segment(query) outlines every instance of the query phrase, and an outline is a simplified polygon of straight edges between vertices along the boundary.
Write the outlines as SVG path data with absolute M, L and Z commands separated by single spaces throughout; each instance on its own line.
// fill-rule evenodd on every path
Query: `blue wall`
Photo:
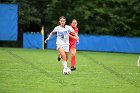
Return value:
M 0 40 L 8 40 L 13 41 L 17 40 L 17 36 L 18 30 L 17 31 L 18 27 L 18 5 L 16 4 L 0 4 Z
M 48 49 L 56 49 L 56 35 L 57 34 L 53 35 L 47 43 L 47 45 L 46 45 Z
M 32 48 L 41 49 L 42 47 L 42 35 L 39 33 L 32 33 L 34 34 L 28 33 L 24 33 L 23 36 L 23 48 Z
M 82 50 L 97 51 L 115 52 L 119 52 L 132 53 L 140 53 L 140 38 L 136 38 L 124 37 L 106 36 L 102 36 L 88 35 L 79 35 L 80 39 L 80 43 L 78 44 L 77 45 L 77 50 Z M 52 37 L 51 38 L 48 42 L 47 45 L 48 50 L 49 49 L 56 49 L 56 43 L 55 45 L 56 39 L 56 35 Z
M 80 39 L 80 43 L 81 44 L 77 45 L 77 49 L 80 50 L 85 50 L 100 51 L 116 52 L 136 53 L 140 53 L 140 38 L 135 38 L 123 37 L 107 36 L 101 36 L 85 35 L 79 35 Z
M 79 35 L 80 39 L 80 43 L 78 44 L 77 45 L 77 50 L 81 50 L 98 51 L 115 52 L 133 53 L 140 53 L 140 38 L 136 38 L 124 37 L 106 36 L 102 36 L 88 35 Z M 42 48 L 42 38 L 41 34 L 24 34 L 24 42 L 23 40 L 24 44 L 23 43 L 24 47 L 25 48 Z M 50 39 L 47 43 L 47 48 L 50 49 L 56 49 L 56 35 L 55 35 L 50 38 Z

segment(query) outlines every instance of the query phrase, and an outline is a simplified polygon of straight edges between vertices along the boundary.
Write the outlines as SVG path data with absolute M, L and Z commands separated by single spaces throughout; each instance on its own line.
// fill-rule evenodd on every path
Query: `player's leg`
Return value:
M 68 52 L 65 52 L 66 57 L 66 61 L 68 61 Z
M 71 57 L 71 69 L 72 71 L 76 70 L 76 66 L 75 68 L 76 62 L 76 48 L 72 48 L 70 49 Z
M 68 61 L 68 58 L 69 46 L 63 46 L 65 53 L 66 57 L 66 61 Z
M 61 56 L 59 52 L 58 53 L 58 61 L 62 60 L 61 59 Z
M 59 49 L 58 47 L 58 52 L 59 52 L 62 58 L 62 63 L 64 68 L 68 68 L 67 67 L 66 55 L 64 49 L 65 48 L 60 47 Z

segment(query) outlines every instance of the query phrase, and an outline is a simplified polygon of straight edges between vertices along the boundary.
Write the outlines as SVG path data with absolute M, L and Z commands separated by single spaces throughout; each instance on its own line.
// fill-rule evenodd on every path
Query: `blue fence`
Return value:
M 80 43 L 78 44 L 77 45 L 77 50 L 82 50 L 97 51 L 115 52 L 119 52 L 132 53 L 140 53 L 140 38 L 135 38 L 123 37 L 107 36 L 102 36 L 86 35 L 79 35 L 80 39 Z M 48 41 L 47 46 L 48 49 L 56 49 L 56 43 L 55 45 L 56 39 L 56 35 L 54 36 Z
M 0 4 L 0 40 L 8 40 L 13 41 L 17 40 L 17 36 L 18 30 L 17 31 L 18 27 L 18 5 L 16 4 Z
M 86 35 L 79 35 L 80 39 L 80 42 L 81 43 L 77 44 L 77 50 L 81 50 L 98 51 L 115 52 L 133 53 L 140 53 L 140 38 L 136 38 L 124 37 L 106 36 L 102 36 Z M 33 35 L 29 34 L 24 34 L 24 48 L 28 48 L 30 45 L 30 49 L 31 47 L 36 48 L 41 48 L 42 40 L 41 34 L 31 34 Z M 55 35 L 50 38 L 50 39 L 47 43 L 47 48 L 50 49 L 56 49 L 56 35 Z M 38 45 L 39 44 L 41 45 Z M 28 47 L 27 46 L 28 44 Z
M 99 51 L 115 52 L 119 52 L 134 53 L 140 53 L 140 38 L 135 38 L 123 37 L 107 36 L 101 36 L 85 35 L 79 35 L 80 39 L 80 43 L 81 44 L 77 45 L 77 49 L 80 50 L 84 50 Z
M 32 48 L 41 49 L 42 47 L 42 35 L 39 33 L 31 33 L 33 34 L 29 33 L 24 33 L 23 36 L 23 48 Z
M 50 49 L 56 49 L 56 35 L 57 34 L 53 35 L 47 43 L 46 45 L 47 47 L 45 48 Z

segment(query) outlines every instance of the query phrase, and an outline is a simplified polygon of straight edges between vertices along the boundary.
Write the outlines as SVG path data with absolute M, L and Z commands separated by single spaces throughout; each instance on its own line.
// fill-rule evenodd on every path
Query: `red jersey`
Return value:
M 76 48 L 76 41 L 78 41 L 73 38 L 69 37 L 69 38 L 70 50 L 72 48 Z M 73 27 L 71 24 L 71 26 L 74 30 L 74 32 L 78 34 L 78 28 L 77 27 Z M 70 33 L 70 35 L 75 36 L 74 34 Z

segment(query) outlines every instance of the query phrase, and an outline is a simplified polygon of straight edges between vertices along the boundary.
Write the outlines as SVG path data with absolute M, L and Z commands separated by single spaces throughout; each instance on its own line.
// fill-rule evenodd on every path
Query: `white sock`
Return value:
M 67 68 L 67 62 L 65 61 L 63 62 L 62 60 L 63 67 L 66 68 Z

